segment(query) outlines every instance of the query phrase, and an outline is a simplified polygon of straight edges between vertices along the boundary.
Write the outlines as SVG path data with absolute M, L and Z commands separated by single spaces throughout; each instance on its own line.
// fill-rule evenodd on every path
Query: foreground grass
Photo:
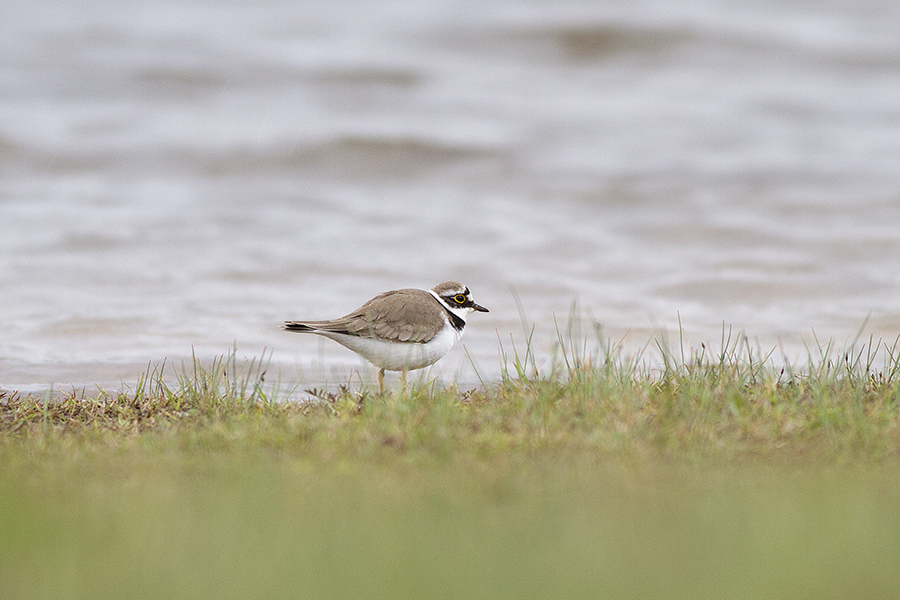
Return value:
M 269 395 L 259 364 L 237 364 L 233 357 L 182 374 L 174 383 L 150 370 L 131 391 L 48 402 L 8 394 L 0 403 L 0 597 L 162 597 L 254 597 L 527 598 L 570 597 L 765 598 L 841 597 L 894 598 L 900 593 L 900 414 L 900 389 L 891 348 L 883 369 L 875 370 L 864 354 L 846 353 L 838 360 L 811 361 L 804 370 L 778 369 L 732 351 L 709 357 L 703 349 L 684 358 L 664 353 L 661 368 L 649 371 L 613 352 L 587 359 L 564 347 L 555 366 L 540 374 L 529 353 L 513 357 L 501 383 L 472 391 L 424 387 L 379 398 L 364 389 L 317 393 L 316 403 L 277 402 Z

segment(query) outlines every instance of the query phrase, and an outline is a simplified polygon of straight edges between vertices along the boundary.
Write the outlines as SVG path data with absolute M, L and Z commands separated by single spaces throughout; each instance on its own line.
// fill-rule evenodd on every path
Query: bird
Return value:
M 434 363 L 448 353 L 462 336 L 469 315 L 474 312 L 490 312 L 486 308 L 474 302 L 468 287 L 456 281 L 445 281 L 428 290 L 407 288 L 383 292 L 350 313 L 337 319 L 320 321 L 284 321 L 283 330 L 320 335 L 333 340 L 360 355 L 380 369 L 378 374 L 380 393 L 384 394 L 384 371 L 401 371 L 404 388 L 408 371 L 423 368 Z

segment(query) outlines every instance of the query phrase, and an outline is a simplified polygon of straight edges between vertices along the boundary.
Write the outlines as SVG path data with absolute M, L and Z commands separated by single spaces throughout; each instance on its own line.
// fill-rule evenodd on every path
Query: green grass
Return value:
M 130 390 L 49 401 L 10 394 L 0 398 L 0 597 L 7 598 L 474 598 L 897 598 L 900 590 L 900 373 L 897 348 L 871 344 L 861 349 L 834 353 L 830 347 L 801 367 L 779 366 L 750 350 L 745 338 L 725 338 L 720 352 L 658 344 L 659 363 L 654 366 L 607 343 L 592 354 L 563 342 L 548 368 L 538 369 L 529 343 L 521 354 L 510 345 L 501 381 L 472 390 L 423 386 L 377 398 L 369 388 L 316 391 L 317 403 L 283 402 L 265 380 L 264 360 L 241 364 L 232 355 L 169 378 L 152 368 Z

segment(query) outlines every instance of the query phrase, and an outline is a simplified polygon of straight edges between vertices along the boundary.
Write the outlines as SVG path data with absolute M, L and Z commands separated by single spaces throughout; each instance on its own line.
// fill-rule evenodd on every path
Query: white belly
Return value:
M 400 371 L 420 369 L 432 364 L 445 355 L 456 343 L 461 338 L 462 332 L 452 327 L 447 327 L 427 343 L 396 343 L 370 338 L 320 331 L 313 332 L 329 338 L 356 352 L 364 357 L 379 368 L 391 371 Z

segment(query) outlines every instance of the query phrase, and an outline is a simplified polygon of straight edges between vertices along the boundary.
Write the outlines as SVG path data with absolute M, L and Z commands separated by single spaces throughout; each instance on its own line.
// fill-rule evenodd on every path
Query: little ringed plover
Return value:
M 448 352 L 462 336 L 468 315 L 474 312 L 489 312 L 486 308 L 475 303 L 468 288 L 454 280 L 439 284 L 430 290 L 404 289 L 385 292 L 376 296 L 351 313 L 337 319 L 322 321 L 285 321 L 283 328 L 289 331 L 317 334 L 331 339 L 359 354 L 379 368 L 379 384 L 383 394 L 384 371 L 402 371 L 404 378 L 407 371 L 423 368 L 434 363 Z

